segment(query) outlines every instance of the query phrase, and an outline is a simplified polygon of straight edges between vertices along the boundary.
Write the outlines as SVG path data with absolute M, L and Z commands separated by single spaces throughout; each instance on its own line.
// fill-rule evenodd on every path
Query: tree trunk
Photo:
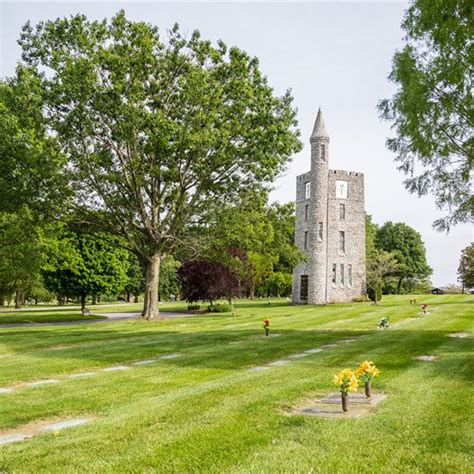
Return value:
M 402 282 L 403 282 L 403 278 L 400 278 L 398 282 L 397 289 L 397 294 L 400 294 L 401 290 Z
M 86 307 L 86 295 L 81 295 L 80 299 L 81 307 L 81 311 L 84 311 Z
M 15 309 L 20 309 L 21 307 L 21 296 L 19 290 L 17 289 L 15 293 Z
M 0 306 L 4 306 L 5 304 L 5 298 L 2 296 L 0 296 Z
M 97 305 L 98 300 L 97 295 L 93 295 L 92 298 L 92 305 Z
M 126 292 L 126 300 L 129 304 L 130 302 L 130 296 L 131 296 L 130 292 Z
M 139 296 L 140 295 L 136 294 L 134 296 L 134 303 L 139 303 Z
M 160 254 L 156 254 L 148 258 L 150 259 L 146 262 L 145 275 L 145 290 L 144 305 L 142 313 L 142 318 L 148 320 L 154 320 L 159 318 L 158 292 L 159 288 L 159 279 L 161 256 Z

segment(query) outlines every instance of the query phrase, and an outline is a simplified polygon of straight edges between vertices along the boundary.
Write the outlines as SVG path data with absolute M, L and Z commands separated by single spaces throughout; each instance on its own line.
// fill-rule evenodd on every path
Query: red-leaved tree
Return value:
M 239 295 L 239 283 L 237 278 L 227 266 L 220 263 L 204 260 L 196 260 L 194 261 L 188 261 L 182 264 L 178 271 L 178 275 L 182 290 L 182 295 L 187 301 L 191 303 L 199 301 L 209 301 L 212 305 L 214 301 L 220 298 L 226 298 L 231 304 L 232 298 Z

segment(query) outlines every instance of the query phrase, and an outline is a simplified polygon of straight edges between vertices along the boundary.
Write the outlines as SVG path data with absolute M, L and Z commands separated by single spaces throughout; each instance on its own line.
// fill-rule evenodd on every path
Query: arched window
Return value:
M 320 147 L 320 151 L 321 159 L 325 160 L 326 158 L 326 149 L 325 144 L 321 144 Z

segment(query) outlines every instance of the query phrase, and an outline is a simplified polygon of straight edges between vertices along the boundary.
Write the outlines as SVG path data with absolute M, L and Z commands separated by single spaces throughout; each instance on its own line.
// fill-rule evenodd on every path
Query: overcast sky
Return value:
M 436 232 L 431 228 L 432 222 L 443 214 L 436 210 L 432 197 L 418 198 L 407 193 L 402 184 L 403 176 L 397 171 L 392 155 L 385 147 L 385 138 L 391 134 L 388 124 L 380 122 L 376 108 L 378 100 L 392 96 L 393 88 L 386 79 L 389 72 L 393 53 L 402 43 L 401 19 L 407 4 L 403 2 L 380 3 L 333 2 L 325 3 L 239 3 L 78 2 L 32 3 L 3 1 L 0 6 L 1 24 L 0 76 L 7 76 L 13 73 L 20 51 L 16 43 L 22 25 L 28 20 L 34 22 L 79 13 L 86 14 L 89 18 L 100 19 L 111 16 L 121 8 L 131 20 L 146 20 L 166 30 L 177 21 L 187 33 L 199 28 L 203 37 L 215 41 L 220 38 L 229 45 L 235 45 L 258 57 L 263 71 L 278 95 L 290 87 L 298 113 L 298 119 L 304 145 L 303 151 L 293 157 L 286 174 L 277 180 L 271 198 L 284 203 L 295 199 L 295 177 L 310 168 L 309 138 L 318 107 L 322 108 L 330 138 L 330 168 L 365 172 L 366 184 L 366 210 L 379 225 L 387 221 L 405 222 L 420 232 L 426 244 L 428 260 L 434 271 L 432 281 L 437 286 L 455 282 L 460 252 L 474 239 L 472 226 L 457 226 L 449 235 Z

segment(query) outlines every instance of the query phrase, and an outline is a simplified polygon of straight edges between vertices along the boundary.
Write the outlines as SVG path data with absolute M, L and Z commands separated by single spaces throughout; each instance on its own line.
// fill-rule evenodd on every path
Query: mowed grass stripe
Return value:
M 49 435 L 3 448 L 1 466 L 7 470 L 57 472 L 61 470 L 117 471 L 128 465 L 140 471 L 155 470 L 162 472 L 251 472 L 306 472 L 321 466 L 343 472 L 357 472 L 353 465 L 363 467 L 367 458 L 377 472 L 400 470 L 405 465 L 412 470 L 429 466 L 426 453 L 434 450 L 441 471 L 456 467 L 458 472 L 467 472 L 465 441 L 455 438 L 450 445 L 446 436 L 433 439 L 425 435 L 436 421 L 436 413 L 429 411 L 421 402 L 423 391 L 430 389 L 434 400 L 431 405 L 453 403 L 457 406 L 443 413 L 443 424 L 449 432 L 463 410 L 456 399 L 452 399 L 453 388 L 448 383 L 452 373 L 463 374 L 454 380 L 466 392 L 465 373 L 458 368 L 465 367 L 469 340 L 451 339 L 446 334 L 453 330 L 468 330 L 472 325 L 468 306 L 445 305 L 440 318 L 422 318 L 398 329 L 378 331 L 355 341 L 262 373 L 252 373 L 247 370 L 247 362 L 256 357 L 282 358 L 282 353 L 302 352 L 309 342 L 344 337 L 349 333 L 365 333 L 351 328 L 359 322 L 354 319 L 347 331 L 339 330 L 335 334 L 299 329 L 301 319 L 284 329 L 291 334 L 269 340 L 252 339 L 237 348 L 224 344 L 230 340 L 222 333 L 242 331 L 213 328 L 215 339 L 202 337 L 211 331 L 207 325 L 194 333 L 196 340 L 185 360 L 168 361 L 169 367 L 145 367 L 135 370 L 107 375 L 107 383 L 95 385 L 91 379 L 67 383 L 81 388 L 68 392 L 58 385 L 36 389 L 16 407 L 17 411 L 45 416 L 40 407 L 58 411 L 60 415 L 77 411 L 101 415 L 91 425 L 62 433 L 56 437 Z M 384 371 L 377 387 L 390 391 L 390 398 L 376 409 L 376 414 L 362 420 L 345 420 L 341 423 L 283 415 L 283 408 L 307 396 L 331 390 L 332 373 L 343 365 L 356 363 L 368 356 Z M 422 363 L 411 359 L 415 350 L 438 351 L 454 358 L 446 373 L 433 372 L 434 364 L 446 363 L 445 358 L 432 363 Z M 420 407 L 425 410 L 417 425 L 411 416 Z M 407 309 L 391 305 L 394 319 Z M 307 326 L 317 330 L 318 326 L 309 316 Z M 460 428 L 469 434 L 469 427 L 462 420 Z M 408 435 L 416 440 L 412 446 Z M 290 308 L 296 315 L 299 308 Z M 266 314 L 275 319 L 270 310 Z M 343 451 L 345 463 L 340 460 Z

